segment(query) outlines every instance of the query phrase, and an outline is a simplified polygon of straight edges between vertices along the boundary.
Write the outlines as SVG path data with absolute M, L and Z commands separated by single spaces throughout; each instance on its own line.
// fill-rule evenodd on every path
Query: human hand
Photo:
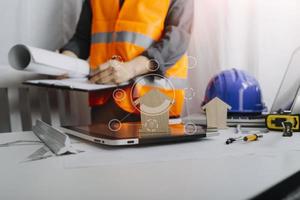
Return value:
M 149 59 L 143 56 L 140 56 L 128 62 L 121 62 L 117 60 L 111 60 L 100 66 L 98 70 L 93 74 L 91 76 L 90 81 L 91 83 L 102 84 L 119 84 L 130 80 L 137 76 L 147 73 L 151 71 L 151 65 Z
M 130 80 L 136 76 L 135 71 L 134 71 L 132 66 L 128 63 L 121 62 L 116 60 L 111 60 L 106 63 L 100 66 L 98 71 L 97 69 L 95 75 L 94 73 L 90 79 L 91 84 L 92 83 L 101 84 L 119 84 Z

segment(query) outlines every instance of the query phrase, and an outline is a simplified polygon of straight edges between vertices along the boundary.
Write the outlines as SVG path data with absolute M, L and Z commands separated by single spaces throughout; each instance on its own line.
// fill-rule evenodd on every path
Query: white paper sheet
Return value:
M 57 76 L 66 75 L 70 77 L 85 77 L 89 75 L 90 68 L 89 63 L 83 60 L 66 56 L 61 54 L 41 49 L 33 47 L 22 45 L 15 45 L 10 51 L 8 56 L 9 58 L 9 62 L 12 67 L 17 70 L 26 71 L 32 72 L 40 74 Z
M 87 91 L 95 91 L 108 89 L 115 88 L 121 86 L 125 86 L 131 83 L 127 82 L 119 85 L 105 85 L 93 84 L 89 82 L 87 78 L 74 78 L 74 79 L 54 80 L 33 80 L 24 82 L 25 84 L 36 85 L 36 86 L 43 85 L 55 87 L 60 88 L 66 88 L 74 90 Z

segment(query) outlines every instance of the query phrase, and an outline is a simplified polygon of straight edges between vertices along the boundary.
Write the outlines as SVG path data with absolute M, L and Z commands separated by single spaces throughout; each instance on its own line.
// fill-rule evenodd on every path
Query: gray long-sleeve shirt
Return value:
M 154 43 L 147 49 L 141 54 L 151 60 L 155 60 L 159 63 L 160 69 L 160 73 L 164 74 L 167 69 L 175 64 L 186 52 L 188 48 L 191 36 L 194 12 L 193 14 L 194 4 L 193 0 L 172 0 L 169 9 L 165 22 L 165 27 L 164 32 L 162 38 L 158 41 Z M 92 13 L 91 6 L 88 0 L 84 0 L 83 6 L 80 17 L 75 34 L 71 39 L 60 51 L 69 50 L 75 53 L 79 58 L 83 59 L 87 59 L 90 53 L 91 37 L 92 17 Z M 125 0 L 120 0 L 120 5 L 124 5 L 123 4 Z

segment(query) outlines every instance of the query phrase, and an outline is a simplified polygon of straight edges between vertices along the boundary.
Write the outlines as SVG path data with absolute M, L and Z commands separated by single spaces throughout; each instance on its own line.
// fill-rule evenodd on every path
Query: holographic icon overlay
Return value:
M 168 112 L 175 100 L 175 89 L 171 81 L 167 78 L 161 75 L 155 74 L 148 74 L 138 78 L 134 83 L 131 89 L 131 94 L 130 96 L 132 105 L 134 105 L 137 110 L 141 113 L 150 116 L 155 116 L 160 115 L 163 113 Z M 138 106 L 135 102 L 136 99 L 140 98 L 139 92 L 139 87 L 143 87 L 141 86 L 153 87 L 153 89 L 164 90 L 168 90 L 171 95 L 172 93 L 172 97 L 169 97 L 169 99 L 165 99 L 160 105 L 156 105 L 155 107 L 147 107 L 147 105 L 141 105 L 142 107 Z

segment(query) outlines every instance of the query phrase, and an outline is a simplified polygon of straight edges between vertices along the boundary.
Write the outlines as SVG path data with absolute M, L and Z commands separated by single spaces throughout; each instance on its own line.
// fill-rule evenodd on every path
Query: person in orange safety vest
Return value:
M 188 66 L 188 58 L 186 54 L 190 42 L 193 20 L 193 0 L 111 0 L 107 1 L 99 0 L 85 0 L 83 6 L 75 34 L 67 44 L 60 50 L 63 54 L 89 60 L 91 69 L 91 75 L 90 82 L 97 84 L 121 84 L 128 81 L 132 81 L 132 84 L 113 90 L 94 92 L 89 93 L 89 102 L 92 109 L 92 120 L 94 123 L 99 122 L 107 122 L 114 119 L 125 121 L 139 121 L 139 110 L 134 104 L 134 100 L 144 95 L 152 89 L 158 89 L 174 100 L 170 110 L 170 117 L 180 117 L 184 103 L 184 89 L 186 85 Z

